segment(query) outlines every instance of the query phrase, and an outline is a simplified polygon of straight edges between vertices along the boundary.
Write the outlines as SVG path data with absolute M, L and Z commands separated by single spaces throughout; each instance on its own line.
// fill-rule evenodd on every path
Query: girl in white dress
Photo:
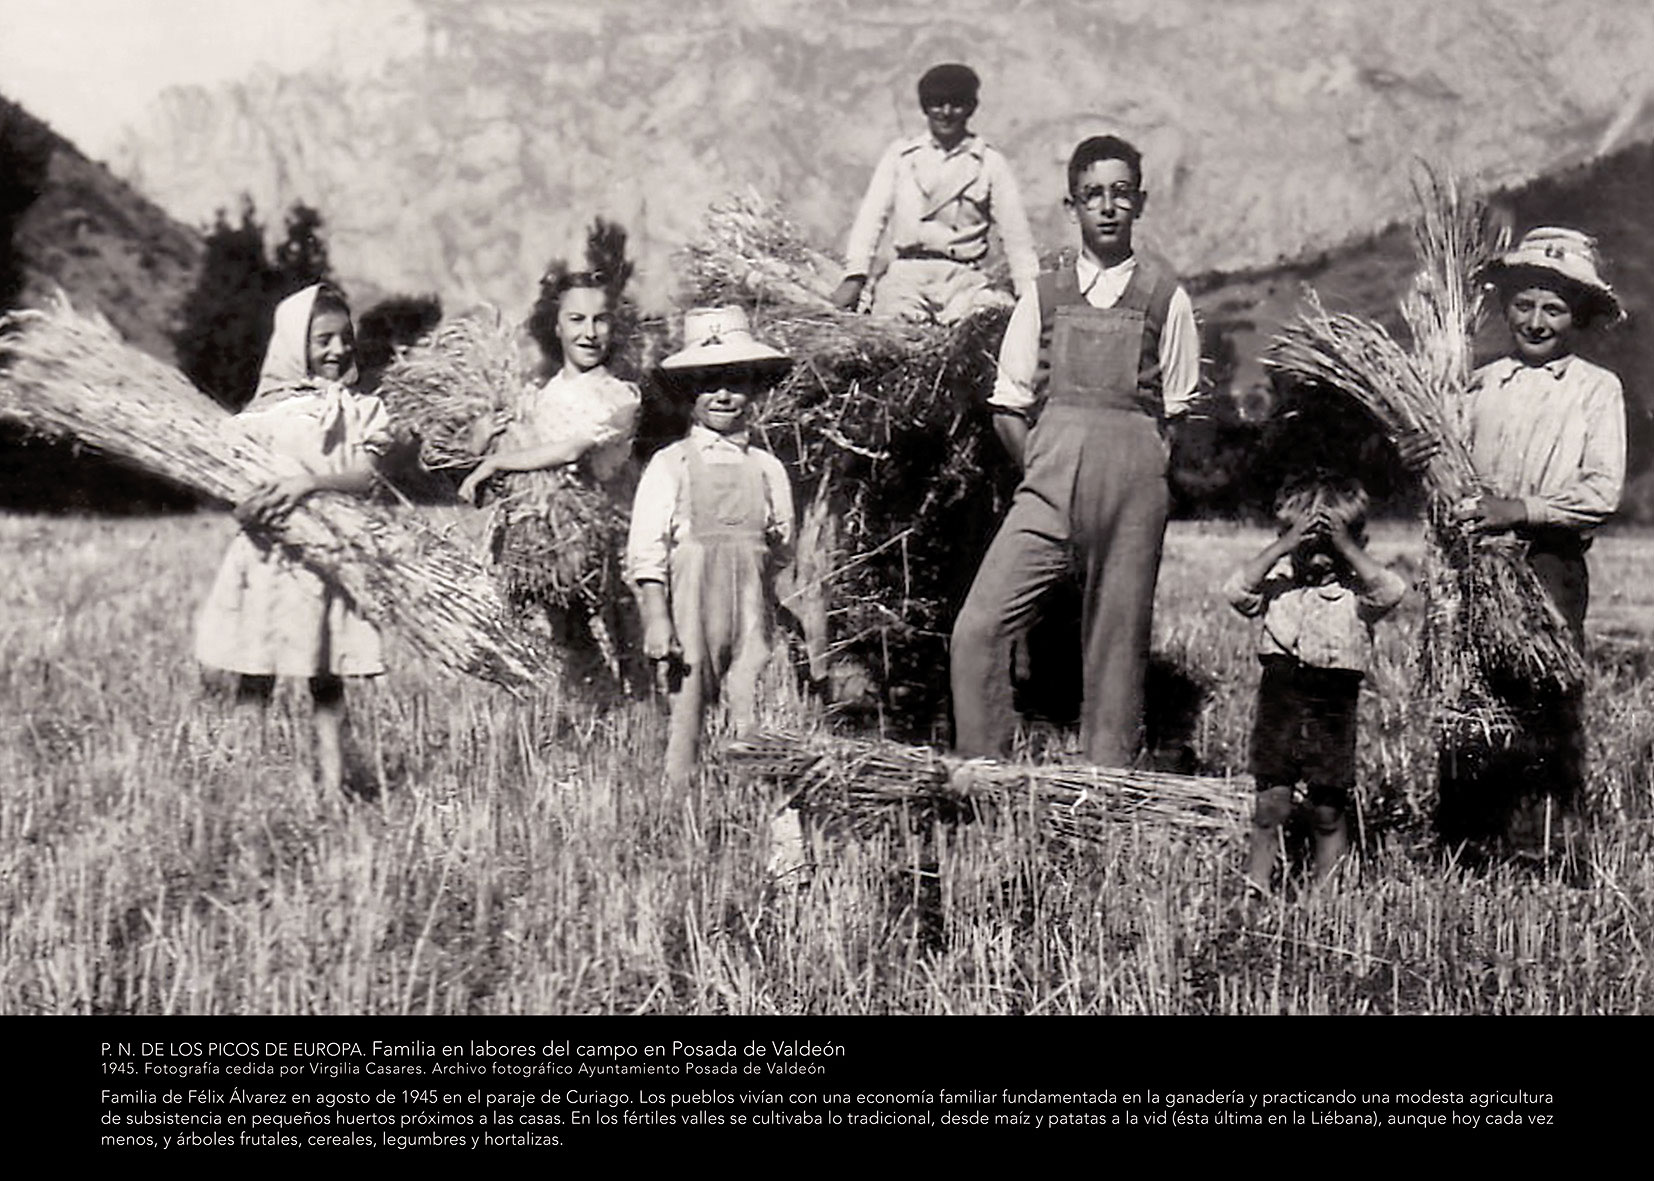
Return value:
M 515 408 L 478 420 L 472 431 L 471 448 L 485 457 L 460 486 L 459 497 L 476 502 L 484 482 L 501 473 L 561 473 L 562 479 L 518 482 L 506 489 L 491 545 L 502 566 L 506 591 L 514 601 L 542 603 L 561 648 L 579 643 L 576 627 L 584 625 L 613 677 L 621 678 L 618 637 L 623 623 L 617 616 L 619 547 L 624 535 L 623 515 L 636 477 L 631 455 L 641 401 L 637 385 L 613 376 L 606 366 L 615 344 L 615 312 L 630 265 L 623 262 L 623 237 L 611 264 L 573 272 L 556 265 L 543 281 L 536 319 L 554 312 L 553 335 L 540 341 L 555 372 L 543 386 L 526 391 Z M 567 518 L 572 514 L 582 518 L 571 536 Z M 567 583 L 581 578 L 581 592 L 571 594 Z
M 231 542 L 200 614 L 195 653 L 203 664 L 238 674 L 237 703 L 264 715 L 278 676 L 307 677 L 311 695 L 318 786 L 327 794 L 336 793 L 343 785 L 344 678 L 383 673 L 380 636 L 342 595 L 268 540 L 268 531 L 312 493 L 323 490 L 366 496 L 374 486 L 377 459 L 392 442 L 388 415 L 380 399 L 353 391 L 357 377 L 353 325 L 343 296 L 323 285 L 313 285 L 285 299 L 276 310 L 273 330 L 254 398 L 233 420 L 234 427 L 281 458 L 288 474 L 254 490 L 234 510 L 244 529 Z

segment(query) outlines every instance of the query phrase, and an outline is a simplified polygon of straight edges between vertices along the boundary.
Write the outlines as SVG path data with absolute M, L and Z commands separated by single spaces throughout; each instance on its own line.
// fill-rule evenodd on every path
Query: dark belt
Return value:
M 944 251 L 913 247 L 898 250 L 896 257 L 902 260 L 939 260 L 956 262 L 972 266 L 975 260 L 968 261 L 959 259 Z

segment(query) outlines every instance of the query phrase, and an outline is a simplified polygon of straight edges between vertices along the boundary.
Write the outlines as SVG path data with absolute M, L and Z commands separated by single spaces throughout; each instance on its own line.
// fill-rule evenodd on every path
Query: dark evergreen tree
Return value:
M 17 105 L 0 96 L 0 312 L 14 306 L 25 284 L 24 260 L 15 243 L 15 232 L 24 214 L 44 192 L 52 149 L 52 137 L 48 128 Z
M 181 309 L 182 326 L 173 336 L 181 369 L 194 383 L 232 411 L 244 405 L 256 390 L 258 373 L 269 338 L 274 310 L 280 300 L 315 281 L 332 280 L 327 248 L 320 234 L 323 221 L 318 211 L 297 201 L 286 214 L 286 239 L 277 246 L 273 260 L 267 255 L 263 225 L 258 221 L 250 198 L 243 196 L 239 222 L 233 224 L 222 209 L 206 239 L 206 252 L 198 282 Z
M 366 375 L 383 369 L 393 361 L 399 350 L 412 345 L 435 329 L 442 320 L 442 303 L 436 294 L 422 295 L 398 295 L 387 297 L 361 313 L 357 320 L 358 361 Z
M 276 302 L 314 283 L 333 281 L 328 249 L 321 233 L 324 223 L 320 211 L 298 200 L 289 209 L 285 220 L 286 237 L 275 249 L 272 270 L 272 286 Z

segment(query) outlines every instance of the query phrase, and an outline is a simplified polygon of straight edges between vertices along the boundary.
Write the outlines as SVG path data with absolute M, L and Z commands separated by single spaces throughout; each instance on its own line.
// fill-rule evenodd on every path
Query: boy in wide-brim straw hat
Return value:
M 774 575 L 791 564 L 794 523 L 793 498 L 786 470 L 773 455 L 749 444 L 748 408 L 790 371 L 792 359 L 754 338 L 744 308 L 693 308 L 684 315 L 684 347 L 660 363 L 660 379 L 670 394 L 690 401 L 692 424 L 686 436 L 655 454 L 638 484 L 628 539 L 628 573 L 637 593 L 643 618 L 645 657 L 667 665 L 671 715 L 665 774 L 674 784 L 687 784 L 695 771 L 704 709 L 722 695 L 738 734 L 755 723 L 757 681 L 770 653 Z
M 1476 531 L 1513 534 L 1526 543 L 1526 558 L 1583 651 L 1589 588 L 1586 554 L 1594 532 L 1618 507 L 1625 474 L 1626 430 L 1622 385 L 1613 373 L 1576 355 L 1575 346 L 1583 330 L 1624 319 L 1620 301 L 1602 273 L 1595 240 L 1575 229 L 1541 226 L 1486 268 L 1482 275 L 1497 292 L 1513 344 L 1510 353 L 1476 370 L 1465 396 L 1463 426 L 1483 494 L 1461 506 L 1461 515 Z M 1536 851 L 1548 832 L 1557 832 L 1574 807 L 1585 774 L 1580 695 L 1534 692 L 1509 703 L 1519 712 L 1527 738 L 1514 766 L 1501 768 L 1443 768 L 1440 824 L 1445 837 L 1499 837 L 1516 852 Z

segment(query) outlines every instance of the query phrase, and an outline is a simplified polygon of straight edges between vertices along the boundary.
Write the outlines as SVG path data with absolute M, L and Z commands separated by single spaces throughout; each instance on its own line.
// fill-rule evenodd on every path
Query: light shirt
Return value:
M 226 421 L 225 429 L 270 449 L 277 469 L 283 476 L 336 475 L 371 467 L 376 457 L 384 455 L 392 444 L 391 421 L 383 402 L 377 396 L 358 394 L 337 383 L 313 381 L 306 387 L 289 387 L 279 399 L 258 402 Z
M 606 368 L 599 366 L 570 378 L 562 369 L 542 386 L 525 391 L 516 407 L 514 420 L 495 449 L 501 453 L 529 449 L 553 443 L 580 442 L 586 446 L 585 456 L 593 475 L 602 482 L 612 481 L 624 468 L 631 450 L 640 404 L 638 387 L 614 377 Z
M 1290 559 L 1283 559 L 1258 588 L 1247 587 L 1239 569 L 1225 583 L 1224 592 L 1233 607 L 1244 616 L 1262 619 L 1256 650 L 1260 656 L 1289 656 L 1308 666 L 1366 672 L 1373 652 L 1373 624 L 1394 609 L 1406 594 L 1406 582 L 1392 571 L 1382 568 L 1376 584 L 1360 590 L 1338 581 L 1319 586 L 1300 584 L 1290 573 Z
M 1038 368 L 1041 325 L 1038 293 L 1032 289 L 1021 295 L 1006 328 L 1000 351 L 994 390 L 988 401 L 990 408 L 1021 414 L 1033 408 L 1037 401 L 1032 385 Z M 1159 344 L 1162 390 L 1166 417 L 1172 418 L 1186 411 L 1200 381 L 1200 340 L 1191 300 L 1180 284 L 1171 297 Z M 1099 309 L 1115 306 L 1138 266 L 1135 255 L 1106 269 L 1084 254 L 1075 263 L 1077 283 L 1088 304 Z
M 770 453 L 749 445 L 746 431 L 724 436 L 695 424 L 684 439 L 665 447 L 650 460 L 638 484 L 629 531 L 627 551 L 627 576 L 634 584 L 646 581 L 668 583 L 672 552 L 686 540 L 691 521 L 688 489 L 687 450 L 693 447 L 707 466 L 753 462 L 759 466 L 766 492 L 766 535 L 777 569 L 790 565 L 794 523 L 794 507 L 789 479 L 782 463 Z
M 987 255 L 989 226 L 997 224 L 1015 289 L 1019 295 L 1031 291 L 1040 268 L 1022 199 L 1005 157 L 975 134 L 968 134 L 951 150 L 942 148 L 929 133 L 892 143 L 878 163 L 855 220 L 846 247 L 846 276 L 867 276 L 888 221 L 896 255 L 911 251 L 933 252 L 962 263 L 976 264 Z
M 1626 467 L 1626 428 L 1622 385 L 1614 373 L 1572 354 L 1535 367 L 1512 357 L 1501 358 L 1476 370 L 1466 394 L 1466 420 L 1472 464 L 1487 492 L 1521 499 L 1530 523 L 1588 531 L 1603 522 L 1619 505 Z

